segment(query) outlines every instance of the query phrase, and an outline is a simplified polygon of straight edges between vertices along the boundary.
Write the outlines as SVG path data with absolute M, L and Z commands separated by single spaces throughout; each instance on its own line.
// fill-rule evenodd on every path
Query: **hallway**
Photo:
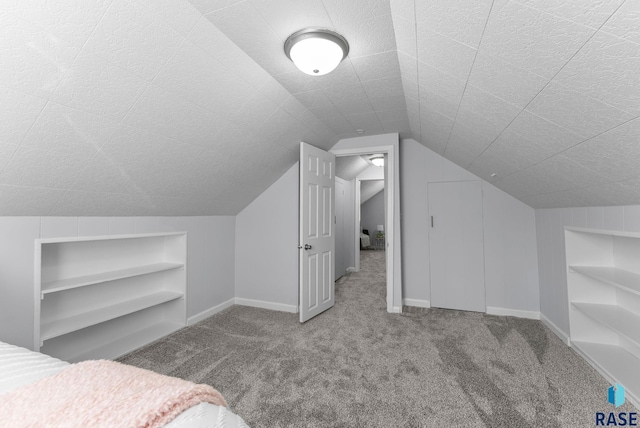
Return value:
M 349 273 L 340 278 L 336 283 L 336 304 L 343 304 L 356 305 L 362 309 L 362 307 L 384 310 L 386 311 L 386 288 L 385 251 L 367 250 L 360 250 L 360 271 Z

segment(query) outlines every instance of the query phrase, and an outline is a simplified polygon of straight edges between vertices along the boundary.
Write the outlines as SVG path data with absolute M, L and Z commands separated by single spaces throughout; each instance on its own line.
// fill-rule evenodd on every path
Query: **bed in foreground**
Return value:
M 4 426 L 20 427 L 35 426 L 85 427 L 88 420 L 92 426 L 191 428 L 198 427 L 248 428 L 243 420 L 227 408 L 223 397 L 214 389 L 204 385 L 199 385 L 111 361 L 89 361 L 73 365 L 41 353 L 0 342 L 0 423 Z

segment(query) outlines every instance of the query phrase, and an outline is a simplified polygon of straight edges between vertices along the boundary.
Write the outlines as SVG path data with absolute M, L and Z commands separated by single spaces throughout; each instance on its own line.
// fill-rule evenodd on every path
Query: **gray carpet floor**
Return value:
M 247 307 L 235 306 L 121 358 L 122 362 L 200 383 L 207 383 L 221 391 L 234 411 L 253 427 L 585 427 L 595 425 L 595 413 L 615 410 L 607 402 L 608 383 L 539 321 L 438 309 L 404 308 L 403 314 L 386 314 L 383 251 L 362 251 L 361 271 L 341 278 L 336 285 L 336 306 L 304 324 L 298 323 L 298 315 Z M 615 411 L 636 411 L 629 403 Z

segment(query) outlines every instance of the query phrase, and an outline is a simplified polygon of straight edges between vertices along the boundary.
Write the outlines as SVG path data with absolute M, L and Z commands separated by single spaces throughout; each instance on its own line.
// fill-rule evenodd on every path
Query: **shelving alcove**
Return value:
M 627 400 L 640 407 L 640 233 L 624 232 L 566 227 L 565 234 L 570 331 L 570 344 L 576 351 L 611 383 L 619 383 L 625 387 Z
M 35 243 L 35 290 L 34 349 L 61 359 L 73 362 L 91 359 L 113 359 L 186 326 L 186 232 L 171 233 L 140 234 L 109 236 L 37 239 Z

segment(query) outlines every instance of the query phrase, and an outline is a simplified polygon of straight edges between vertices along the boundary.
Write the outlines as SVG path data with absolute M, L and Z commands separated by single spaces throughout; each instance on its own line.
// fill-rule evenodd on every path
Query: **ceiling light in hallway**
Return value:
M 370 159 L 374 166 L 376 166 L 380 167 L 384 166 L 384 155 L 380 154 L 381 155 L 375 155 L 372 157 Z

